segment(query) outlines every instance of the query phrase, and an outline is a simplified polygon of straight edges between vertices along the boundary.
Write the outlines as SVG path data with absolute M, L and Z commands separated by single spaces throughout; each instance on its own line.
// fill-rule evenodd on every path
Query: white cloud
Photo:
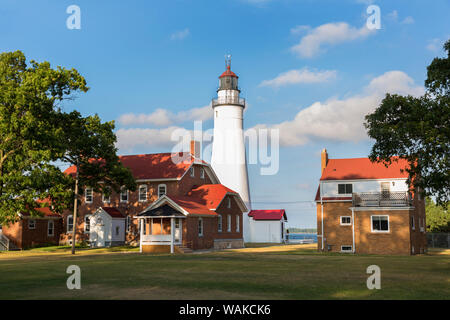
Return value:
M 393 10 L 393 11 L 387 14 L 387 18 L 391 20 L 397 21 L 398 19 L 398 14 L 397 10 Z
M 427 45 L 426 47 L 429 51 L 436 52 L 443 48 L 443 42 L 441 39 L 437 38 L 430 40 Z
M 263 124 L 255 126 L 255 129 L 262 128 L 271 128 L 280 130 L 280 145 L 285 146 L 295 146 L 302 145 L 314 139 L 322 139 L 338 141 L 358 141 L 367 139 L 366 131 L 363 125 L 365 116 L 375 110 L 383 98 L 385 93 L 411 94 L 416 96 L 424 94 L 424 88 L 420 86 L 415 86 L 413 81 L 406 73 L 399 71 L 389 71 L 380 76 L 375 78 L 366 86 L 361 94 L 344 99 L 333 98 L 324 102 L 316 102 L 297 113 L 294 119 L 273 125 L 269 125 Z
M 116 147 L 122 151 L 131 150 L 137 146 L 150 147 L 162 147 L 172 149 L 180 140 L 171 139 L 174 134 L 176 138 L 184 134 L 189 133 L 189 131 L 183 128 L 172 126 L 171 127 L 160 129 L 136 128 L 120 129 L 116 131 L 117 140 Z
M 326 82 L 332 79 L 336 79 L 336 71 L 334 70 L 316 71 L 318 72 L 311 71 L 306 68 L 298 69 L 290 70 L 286 72 L 279 74 L 276 78 L 269 80 L 265 80 L 261 82 L 260 86 L 268 86 L 276 88 L 292 84 L 307 83 L 319 83 Z
M 307 25 L 298 25 L 297 27 L 291 28 L 290 33 L 294 35 L 297 35 L 302 33 L 311 29 L 311 27 Z
M 326 49 L 323 47 L 365 38 L 376 31 L 374 30 L 370 30 L 365 25 L 359 29 L 351 26 L 344 22 L 340 22 L 336 23 L 328 23 L 309 30 L 305 36 L 301 38 L 299 43 L 290 49 L 301 57 L 310 58 L 315 56 Z
M 169 126 L 174 124 L 181 123 L 198 120 L 204 121 L 212 118 L 213 114 L 210 104 L 203 107 L 190 109 L 190 110 L 173 113 L 165 109 L 157 109 L 153 112 L 149 114 L 136 114 L 132 113 L 121 115 L 118 120 L 120 124 L 125 126 L 138 125 L 151 125 L 159 127 Z
M 401 23 L 404 24 L 413 24 L 415 21 L 413 17 L 409 16 L 405 17 Z
M 181 40 L 185 38 L 190 35 L 190 32 L 189 28 L 185 28 L 184 30 L 178 31 L 172 34 L 170 38 L 172 39 L 170 40 Z

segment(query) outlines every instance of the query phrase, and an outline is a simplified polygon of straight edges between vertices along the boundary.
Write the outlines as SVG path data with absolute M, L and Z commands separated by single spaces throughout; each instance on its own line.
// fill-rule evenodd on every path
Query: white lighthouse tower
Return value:
M 229 55 L 226 64 L 226 70 L 219 78 L 219 87 L 217 91 L 218 97 L 212 101 L 212 106 L 214 114 L 214 136 L 212 150 L 211 164 L 214 170 L 222 184 L 239 193 L 249 210 L 251 210 L 249 187 L 243 127 L 243 116 L 245 105 L 245 100 L 240 97 L 240 91 L 238 87 L 238 77 L 235 73 L 231 71 L 231 61 Z M 250 237 L 249 226 L 249 218 L 247 212 L 243 215 L 243 229 L 244 241 L 249 241 Z

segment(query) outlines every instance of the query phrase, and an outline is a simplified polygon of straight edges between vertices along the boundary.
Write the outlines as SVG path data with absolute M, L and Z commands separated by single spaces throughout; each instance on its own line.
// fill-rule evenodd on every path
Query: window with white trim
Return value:
M 389 216 L 387 215 L 373 215 L 375 216 L 371 216 L 371 226 L 372 232 L 389 232 Z
M 140 185 L 139 188 L 139 201 L 142 202 L 147 201 L 147 185 Z
M 419 218 L 419 228 L 420 232 L 423 232 L 424 230 L 424 218 Z
M 47 227 L 48 232 L 47 235 L 50 236 L 54 236 L 54 221 L 52 220 L 48 220 L 48 229 Z
M 340 219 L 340 225 L 351 225 L 351 216 L 341 216 Z
M 227 232 L 231 232 L 231 216 L 229 213 L 227 216 Z
M 127 216 L 126 219 L 126 231 L 129 232 L 131 231 L 131 216 Z
M 120 231 L 120 227 L 118 226 L 117 225 L 115 231 L 116 229 L 116 236 L 119 236 Z
M 203 236 L 203 219 L 200 217 L 198 220 L 198 234 L 199 236 Z
M 411 217 L 411 226 L 412 230 L 415 230 L 415 220 L 413 214 Z
M 72 232 L 73 230 L 73 215 L 69 215 L 67 218 L 67 232 Z
M 227 199 L 227 208 L 231 208 L 231 199 L 229 196 Z
M 85 233 L 89 233 L 90 231 L 90 219 L 91 215 L 86 215 L 84 219 L 84 231 Z
M 102 201 L 105 203 L 110 203 L 110 201 L 111 195 L 110 197 L 111 192 L 109 188 L 106 188 L 108 189 L 104 191 L 102 195 Z M 107 193 L 108 195 L 105 194 Z
M 218 220 L 218 232 L 222 232 L 222 217 L 219 213 Z
M 29 219 L 28 222 L 28 229 L 35 229 L 36 227 L 36 220 L 33 219 Z
M 128 193 L 129 193 L 127 189 L 124 187 L 121 188 L 120 197 L 120 202 L 128 202 Z
M 240 232 L 240 216 L 238 215 L 236 215 L 236 232 Z
M 205 172 L 204 168 L 200 168 L 200 178 L 203 179 L 205 178 Z
M 190 175 L 191 177 L 195 177 L 195 168 L 192 166 L 190 169 Z
M 86 188 L 85 191 L 85 202 L 88 203 L 92 203 L 93 201 L 93 189 L 91 188 Z
M 353 185 L 351 184 L 338 184 L 338 194 L 350 194 L 352 193 Z
M 162 197 L 163 196 L 167 193 L 167 188 L 165 184 L 162 184 L 158 185 L 158 198 Z
M 350 245 L 344 245 L 342 246 L 341 247 L 341 252 L 347 252 L 345 253 L 349 252 L 352 252 L 352 246 Z

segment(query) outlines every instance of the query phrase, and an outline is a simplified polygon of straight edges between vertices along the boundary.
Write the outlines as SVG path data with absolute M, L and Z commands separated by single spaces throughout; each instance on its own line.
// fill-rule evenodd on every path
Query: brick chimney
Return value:
M 327 165 L 328 161 L 328 154 L 326 149 L 324 148 L 321 153 L 321 172 L 322 174 L 324 170 Z
M 200 149 L 201 149 L 199 141 L 191 140 L 190 145 L 190 154 L 196 159 L 200 159 L 201 157 L 201 153 Z

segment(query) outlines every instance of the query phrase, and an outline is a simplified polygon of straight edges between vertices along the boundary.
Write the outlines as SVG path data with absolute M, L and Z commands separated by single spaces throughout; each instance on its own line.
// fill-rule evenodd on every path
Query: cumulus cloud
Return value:
M 263 124 L 255 126 L 254 129 L 279 129 L 280 135 L 280 145 L 285 146 L 295 146 L 302 145 L 314 139 L 319 139 L 339 141 L 351 141 L 356 142 L 361 140 L 368 139 L 365 129 L 363 125 L 365 115 L 373 112 L 380 103 L 386 93 L 410 94 L 416 96 L 424 94 L 424 87 L 414 85 L 414 81 L 406 74 L 400 71 L 389 71 L 380 76 L 373 79 L 369 83 L 360 94 L 344 99 L 340 99 L 334 98 L 324 102 L 316 102 L 299 112 L 294 119 L 273 125 L 269 125 Z
M 119 123 L 124 126 L 139 125 L 150 125 L 160 127 L 168 126 L 179 123 L 198 120 L 204 121 L 212 118 L 213 114 L 210 104 L 203 107 L 190 109 L 190 110 L 174 113 L 165 109 L 157 109 L 153 112 L 149 114 L 139 114 L 131 113 L 125 114 L 120 116 L 118 120 Z
M 178 31 L 172 34 L 170 38 L 172 39 L 170 40 L 181 40 L 185 38 L 190 35 L 190 32 L 189 28 L 185 28 L 184 30 Z
M 413 17 L 409 16 L 408 16 L 404 18 L 401 23 L 404 24 L 413 24 L 415 21 Z
M 340 43 L 347 42 L 359 39 L 363 39 L 374 33 L 376 31 L 368 29 L 365 25 L 359 29 L 351 26 L 344 22 L 338 22 L 336 23 L 328 23 L 308 30 L 306 35 L 302 37 L 299 43 L 291 48 L 292 51 L 301 57 L 308 58 L 313 57 L 325 50 L 325 47 L 336 45 Z M 298 27 L 293 29 L 294 33 L 299 31 Z M 305 27 L 301 27 L 305 30 Z
M 326 82 L 332 79 L 336 78 L 336 70 L 314 71 L 310 71 L 307 67 L 302 69 L 298 69 L 290 70 L 286 72 L 279 74 L 276 78 L 269 80 L 265 80 L 261 82 L 260 86 L 268 86 L 276 88 L 284 86 L 293 84 L 308 83 L 319 83 Z

